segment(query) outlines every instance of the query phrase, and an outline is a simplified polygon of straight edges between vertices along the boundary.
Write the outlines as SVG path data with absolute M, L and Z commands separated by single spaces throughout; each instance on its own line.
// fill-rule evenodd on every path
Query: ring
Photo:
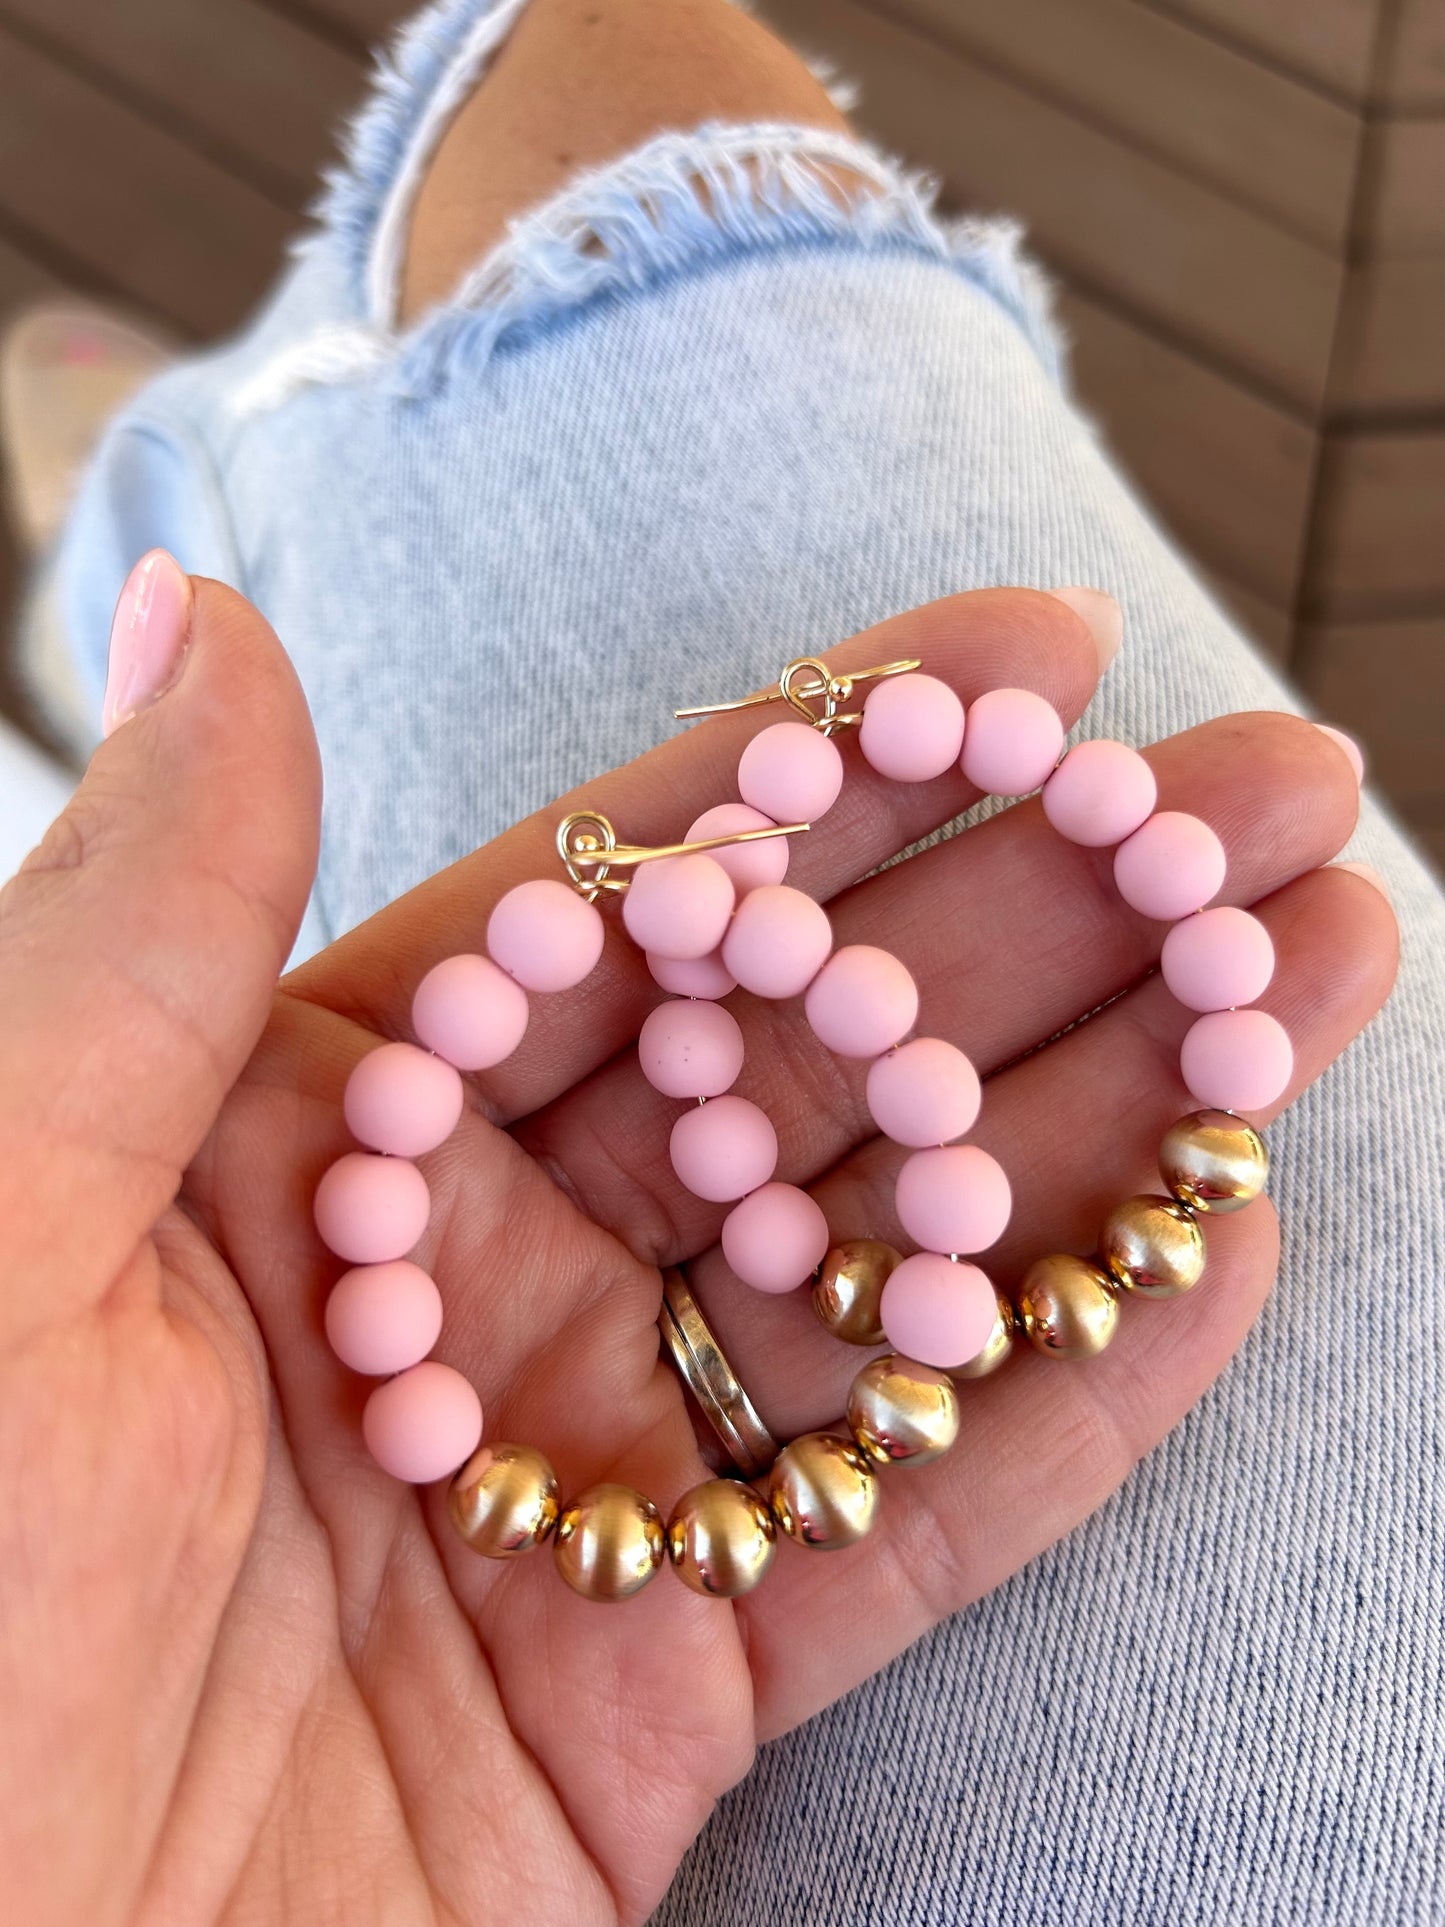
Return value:
M 674 1362 L 737 1470 L 750 1480 L 770 1469 L 779 1449 L 732 1369 L 679 1268 L 664 1272 L 664 1297 L 658 1323 Z

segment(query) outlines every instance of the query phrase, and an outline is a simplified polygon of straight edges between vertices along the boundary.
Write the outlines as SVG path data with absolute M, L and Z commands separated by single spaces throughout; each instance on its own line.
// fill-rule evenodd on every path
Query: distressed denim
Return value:
M 1127 640 L 1087 718 L 1089 730 L 1143 743 L 1234 708 L 1295 706 L 1141 506 L 1069 399 L 1043 293 L 1007 223 L 943 226 L 921 186 L 869 151 L 802 128 L 718 128 L 658 140 L 528 216 L 448 302 L 403 334 L 391 322 L 399 234 L 434 135 L 520 7 L 451 0 L 412 27 L 354 132 L 350 157 L 272 302 L 240 339 L 165 374 L 117 422 L 87 480 L 58 563 L 69 626 L 98 693 L 111 602 L 127 565 L 151 542 L 243 589 L 277 625 L 305 681 L 326 763 L 324 840 L 307 941 L 321 943 L 540 804 L 665 737 L 674 701 L 726 697 L 895 610 L 978 584 L 1093 582 L 1121 599 Z M 1236 1361 L 1192 1414 L 1089 1523 L 802 1730 L 770 1746 L 702 1833 L 656 1918 L 667 1927 L 817 1927 L 824 1923 L 1440 1922 L 1442 1885 L 1442 1408 L 1445 908 L 1438 887 L 1369 796 L 1352 853 L 1385 873 L 1405 935 L 1401 982 L 1385 1013 L 1273 1132 L 1285 1247 L 1278 1289 Z M 846 209 L 826 181 L 840 159 L 872 182 L 870 197 Z

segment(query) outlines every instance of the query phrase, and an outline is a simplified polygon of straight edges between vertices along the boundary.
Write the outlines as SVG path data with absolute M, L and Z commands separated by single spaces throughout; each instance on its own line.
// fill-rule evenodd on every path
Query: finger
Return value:
M 920 989 L 920 1030 L 960 1044 L 985 1076 L 1116 995 L 1155 965 L 1165 928 L 1128 909 L 1112 884 L 1111 853 L 1079 849 L 1054 832 L 1035 798 L 844 891 L 830 906 L 837 944 L 868 943 L 893 951 L 908 965 Z M 1196 812 L 1220 834 L 1230 862 L 1222 900 L 1247 903 L 1336 854 L 1354 828 L 1359 794 L 1346 760 L 1317 728 L 1285 714 L 1221 718 L 1148 751 L 1163 806 Z M 630 1050 L 516 1130 L 520 1140 L 558 1173 L 586 1210 L 642 1256 L 665 1265 L 687 1257 L 716 1237 L 725 1209 L 696 1199 L 674 1178 L 667 1143 L 680 1106 L 651 1090 Z M 780 1004 L 734 998 L 748 1053 L 739 1092 L 759 1103 L 778 1128 L 782 1150 L 779 1176 L 794 1183 L 814 1178 L 875 1131 L 864 1100 L 866 1066 L 834 1060 L 810 1034 L 799 998 Z
M 736 799 L 737 758 L 754 733 L 780 719 L 776 705 L 706 721 L 545 809 L 388 907 L 288 980 L 298 994 L 347 1013 L 375 1034 L 409 1036 L 411 998 L 424 972 L 447 955 L 482 949 L 491 908 L 508 889 L 533 878 L 562 875 L 555 848 L 556 827 L 566 813 L 583 807 L 607 815 L 625 842 L 649 845 L 676 840 L 707 807 Z M 1100 653 L 1084 620 L 1052 595 L 1020 590 L 993 590 L 955 596 L 892 619 L 850 640 L 822 659 L 840 671 L 913 655 L 968 702 L 991 687 L 1020 686 L 1042 693 L 1071 724 L 1083 710 L 1097 681 Z M 492 1113 L 505 1121 L 539 1107 L 627 1043 L 658 993 L 641 955 L 622 931 L 615 908 L 607 908 L 608 938 L 602 961 L 579 988 L 558 996 L 532 998 L 529 1031 L 514 1056 L 478 1081 Z M 867 766 L 854 743 L 843 742 L 847 773 L 841 797 L 817 830 L 793 840 L 788 880 L 822 900 L 966 809 L 978 796 L 956 770 L 931 782 L 907 786 L 883 780 Z
M 14 1317 L 38 1317 L 100 1291 L 175 1195 L 181 1176 L 261 1030 L 314 873 L 320 789 L 313 735 L 296 676 L 269 627 L 239 596 L 215 583 L 189 580 L 159 552 L 146 559 L 123 593 L 113 648 L 110 733 L 72 802 L 0 898 L 0 1218 Z
M 1074 1365 L 1025 1351 L 994 1378 L 961 1385 L 962 1429 L 954 1451 L 932 1468 L 886 1474 L 880 1525 L 848 1572 L 849 1612 L 838 1617 L 833 1563 L 783 1547 L 766 1586 L 744 1601 L 764 1736 L 793 1724 L 871 1672 L 936 1621 L 985 1593 L 1092 1512 L 1213 1382 L 1246 1334 L 1274 1278 L 1279 1224 L 1267 1199 L 1236 1215 L 1204 1219 L 1208 1263 L 1202 1283 L 1181 1300 L 1125 1302 L 1118 1335 L 1103 1356 Z M 1079 1168 L 1063 1166 L 1050 1203 L 1046 1173 L 1027 1185 L 1023 1207 L 1028 1235 L 1008 1261 L 1011 1268 L 1044 1249 L 1088 1249 L 1105 1205 L 1135 1189 L 1160 1188 L 1152 1152 L 1164 1127 L 1194 1104 L 1168 1077 L 1179 1027 L 1157 978 L 1119 1006 L 999 1081 L 1013 1085 L 1000 1110 L 1012 1144 L 1047 1133 L 1049 1163 L 1072 1141 L 1081 1145 Z M 1259 1119 L 1267 1123 L 1325 1069 L 1381 1006 L 1393 981 L 1398 942 L 1392 914 L 1376 888 L 1355 875 L 1329 869 L 1298 880 L 1261 907 L 1280 953 L 1278 991 L 1269 1004 L 1291 1030 L 1295 1075 L 1285 1098 Z M 816 1388 L 800 1423 L 816 1424 L 841 1407 L 841 1385 L 864 1356 L 809 1333 L 807 1346 L 752 1332 L 741 1375 L 783 1437 L 794 1428 L 783 1412 L 792 1382 Z M 795 1628 L 826 1611 L 830 1640 L 799 1643 Z M 1126 1144 L 1108 1121 L 1129 1117 Z M 1118 1111 L 1126 1087 L 1141 1110 Z M 720 1323 L 721 1293 L 708 1313 Z

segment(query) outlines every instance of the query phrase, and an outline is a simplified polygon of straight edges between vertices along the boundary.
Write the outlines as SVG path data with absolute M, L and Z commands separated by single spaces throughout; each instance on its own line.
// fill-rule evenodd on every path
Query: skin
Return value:
M 0 900 L 0 1790 L 0 1858 L 15 1919 L 48 1923 L 643 1921 L 720 1793 L 746 1772 L 758 1742 L 800 1722 L 1079 1523 L 1204 1392 L 1245 1336 L 1275 1275 L 1279 1227 L 1269 1202 L 1209 1224 L 1206 1281 L 1182 1301 L 1126 1305 L 1114 1347 L 1086 1366 L 1026 1356 L 964 1393 L 961 1444 L 935 1467 L 887 1474 L 880 1524 L 865 1545 L 826 1558 L 784 1545 L 761 1589 L 734 1605 L 693 1597 L 669 1575 L 615 1609 L 572 1596 L 545 1551 L 500 1567 L 473 1557 L 446 1524 L 443 1490 L 400 1487 L 368 1463 L 357 1432 L 366 1387 L 330 1357 L 320 1327 L 326 1289 L 342 1267 L 321 1249 L 309 1217 L 317 1177 L 348 1144 L 340 1103 L 347 1071 L 378 1039 L 406 1034 L 410 992 L 431 962 L 482 943 L 490 906 L 518 880 L 553 873 L 557 815 L 584 800 L 637 840 L 669 837 L 730 791 L 740 746 L 767 715 L 708 722 L 524 823 L 403 899 L 275 988 L 315 864 L 318 792 L 314 738 L 289 664 L 261 618 L 225 588 L 196 583 L 189 648 L 174 686 L 99 749 L 77 801 Z M 723 1276 L 715 1243 L 723 1211 L 682 1194 L 662 1153 L 674 1106 L 642 1084 L 629 1045 L 657 994 L 611 911 L 605 959 L 583 988 L 535 1003 L 532 1028 L 512 1061 L 473 1081 L 459 1132 L 424 1163 L 435 1203 L 420 1250 L 448 1304 L 441 1354 L 478 1384 L 492 1435 L 541 1446 L 568 1489 L 616 1475 L 668 1506 L 706 1472 L 678 1381 L 658 1353 L 659 1265 L 684 1259 L 766 1417 L 780 1433 L 835 1421 L 856 1356 L 825 1337 L 802 1295 L 757 1299 Z M 871 777 L 852 742 L 841 802 L 794 850 L 790 880 L 827 901 L 840 938 L 894 946 L 920 979 L 925 1027 L 966 1047 L 989 1079 L 978 1140 L 1002 1158 L 1016 1185 L 1015 1221 L 989 1265 L 1006 1284 L 1029 1254 L 1089 1245 L 1107 1202 L 1149 1184 L 1159 1130 L 1189 1107 L 1174 1061 L 1185 1019 L 1150 973 L 1161 932 L 1118 904 L 1103 857 L 1063 845 L 1032 801 L 866 882 L 868 871 L 971 800 L 959 776 L 905 789 Z M 1229 849 L 1228 901 L 1258 904 L 1280 951 L 1266 1005 L 1289 1025 L 1303 1089 L 1379 1009 L 1395 970 L 1395 923 L 1383 895 L 1358 875 L 1325 869 L 1354 824 L 1357 791 L 1342 752 L 1305 722 L 1262 714 L 1219 720 L 1154 749 L 1163 806 L 1198 809 Z M 737 1002 L 750 1045 L 742 1086 L 780 1125 L 783 1177 L 812 1185 L 838 1235 L 891 1232 L 887 1179 L 897 1153 L 873 1139 L 860 1106 L 861 1072 L 840 1070 L 805 1037 L 798 1008 Z M 1001 590 L 957 597 L 899 618 L 835 651 L 842 666 L 916 653 L 966 699 L 1003 682 L 1039 689 L 1072 721 L 1092 692 L 1096 658 L 1084 623 L 1049 596 Z M 1023 1057 L 1111 997 L 1095 1020 Z

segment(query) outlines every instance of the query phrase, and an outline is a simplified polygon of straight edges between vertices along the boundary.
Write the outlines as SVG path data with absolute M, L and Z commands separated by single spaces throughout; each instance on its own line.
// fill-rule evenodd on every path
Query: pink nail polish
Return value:
M 104 735 L 109 736 L 120 725 L 155 701 L 170 686 L 179 668 L 189 634 L 191 607 L 191 581 L 167 552 L 159 549 L 149 552 L 135 566 L 122 589 L 113 618 L 109 646 L 109 662 L 102 716 Z
M 1101 671 L 1109 666 L 1121 645 L 1123 629 L 1123 613 L 1116 599 L 1104 591 L 1081 585 L 1064 585 L 1048 592 L 1079 615 L 1089 628 L 1098 652 Z

